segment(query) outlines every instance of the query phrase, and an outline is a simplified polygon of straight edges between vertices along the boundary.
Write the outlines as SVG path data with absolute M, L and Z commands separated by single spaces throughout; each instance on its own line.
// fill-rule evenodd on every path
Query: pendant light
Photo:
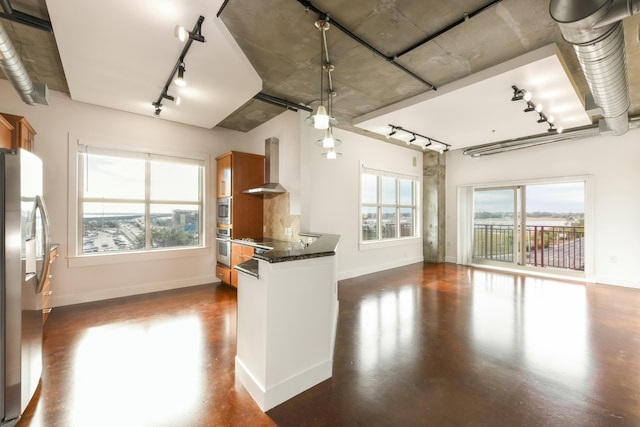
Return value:
M 330 73 L 334 67 L 329 63 L 329 59 L 326 41 L 326 31 L 331 27 L 328 18 L 315 21 L 315 26 L 321 33 L 320 42 L 321 40 L 320 59 L 320 104 L 317 108 L 316 113 L 309 115 L 306 119 L 307 123 L 317 129 L 326 130 L 332 125 L 337 124 L 337 120 L 332 116 L 331 107 L 328 112 L 324 102 L 324 74 L 327 72 L 329 84 L 329 94 L 328 101 L 331 96 L 332 89 Z

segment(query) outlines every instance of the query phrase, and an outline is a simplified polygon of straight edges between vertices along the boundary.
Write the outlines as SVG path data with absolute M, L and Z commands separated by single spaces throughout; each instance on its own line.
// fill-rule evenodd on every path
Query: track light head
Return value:
M 387 135 L 386 133 L 386 138 L 388 139 L 392 136 L 396 134 L 396 131 L 394 127 L 392 127 L 392 129 Z
M 201 33 L 201 26 L 204 19 L 203 17 L 200 17 L 193 30 L 194 31 L 189 31 L 181 25 L 177 25 L 175 29 L 175 35 L 179 40 L 180 42 L 184 42 L 188 39 L 195 41 L 202 42 L 206 41 L 204 37 Z
M 185 66 L 184 62 L 181 62 L 178 68 L 178 76 L 174 81 L 174 83 L 178 86 L 182 87 L 186 86 L 186 82 L 184 79 Z
M 539 123 L 543 123 L 548 121 L 546 117 L 543 113 L 539 112 L 539 119 L 536 121 Z
M 522 111 L 526 112 L 530 112 L 535 111 L 535 106 L 531 101 L 527 101 L 527 107 Z
M 181 42 L 185 42 L 189 36 L 189 32 L 181 25 L 177 25 L 175 30 L 175 34 L 179 41 Z
M 416 141 L 416 137 L 414 133 L 413 136 L 409 141 L 409 143 L 412 143 Z
M 512 84 L 513 94 L 511 101 L 518 101 L 523 99 L 524 95 L 524 94 L 523 90 L 520 90 L 517 86 L 513 85 Z

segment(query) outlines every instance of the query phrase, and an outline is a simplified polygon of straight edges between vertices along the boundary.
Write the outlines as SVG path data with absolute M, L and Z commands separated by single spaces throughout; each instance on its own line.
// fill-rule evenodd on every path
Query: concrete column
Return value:
M 443 263 L 445 259 L 445 188 L 446 156 L 435 151 L 427 150 L 423 154 L 423 184 L 422 205 L 423 209 L 422 213 L 423 229 L 423 254 L 425 262 Z

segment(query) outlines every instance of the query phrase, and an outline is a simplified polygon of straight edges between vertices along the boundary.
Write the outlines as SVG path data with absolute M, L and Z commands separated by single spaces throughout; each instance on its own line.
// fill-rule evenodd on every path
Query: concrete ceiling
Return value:
M 169 0 L 111 1 L 97 8 L 92 2 L 75 0 L 9 0 L 14 9 L 52 22 L 55 35 L 0 16 L 1 21 L 34 81 L 47 84 L 50 89 L 69 93 L 72 99 L 144 114 L 152 114 L 151 104 L 158 96 L 182 48 L 173 37 L 174 26 L 181 23 L 190 30 L 199 15 L 206 17 L 202 32 L 208 43 L 194 43 L 186 59 L 190 90 L 179 108 L 166 102 L 161 118 L 206 127 L 216 126 L 247 132 L 283 112 L 283 108 L 252 98 L 258 92 L 315 108 L 320 97 L 320 32 L 313 26 L 319 15 L 297 0 L 230 0 L 177 2 Z M 548 1 L 502 0 L 419 46 L 399 55 L 408 48 L 493 2 L 486 0 L 423 1 L 419 0 L 315 0 L 311 6 L 329 14 L 333 24 L 327 35 L 330 58 L 333 65 L 334 114 L 339 120 L 337 127 L 397 144 L 404 141 L 383 136 L 385 125 L 392 123 L 451 144 L 453 149 L 536 131 L 516 121 L 531 120 L 509 101 L 513 83 L 544 96 L 544 90 L 526 75 L 547 75 L 564 81 L 563 88 L 570 88 L 584 120 L 598 120 L 585 115 L 581 99 L 590 92 L 571 46 L 563 41 L 558 27 L 549 16 Z M 631 106 L 630 115 L 640 114 L 640 14 L 624 20 Z M 342 32 L 336 24 L 342 25 L 387 58 L 382 57 Z M 463 99 L 485 99 L 490 107 L 464 107 Z M 553 64 L 540 63 L 536 53 L 557 49 L 557 53 L 547 56 Z M 476 139 L 460 138 L 459 133 L 482 134 Z M 409 74 L 386 59 L 394 58 Z M 425 81 L 439 89 L 435 92 Z

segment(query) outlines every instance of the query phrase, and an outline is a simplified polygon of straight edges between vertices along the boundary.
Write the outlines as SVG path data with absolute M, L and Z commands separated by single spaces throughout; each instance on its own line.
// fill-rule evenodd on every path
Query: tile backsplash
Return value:
M 285 193 L 272 196 L 265 196 L 263 204 L 264 211 L 263 222 L 265 229 L 262 235 L 279 240 L 288 241 L 297 241 L 300 228 L 300 215 L 290 215 L 290 193 Z M 287 228 L 292 232 L 287 236 Z

